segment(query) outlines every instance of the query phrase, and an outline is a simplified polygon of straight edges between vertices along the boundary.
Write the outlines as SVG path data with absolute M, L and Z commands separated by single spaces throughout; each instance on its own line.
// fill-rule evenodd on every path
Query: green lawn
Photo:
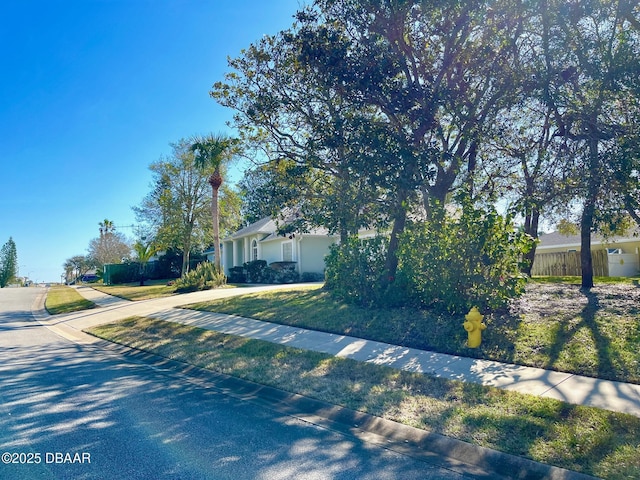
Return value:
M 92 302 L 83 298 L 75 289 L 64 286 L 52 286 L 48 291 L 45 303 L 45 307 L 49 313 L 53 315 L 95 308 L 97 306 Z
M 334 403 L 490 448 L 607 479 L 640 478 L 640 457 L 636 454 L 640 439 L 640 418 L 471 384 L 465 384 L 262 342 L 147 318 L 133 318 L 89 330 L 92 334 L 177 360 Z M 479 349 L 467 349 L 462 315 L 456 317 L 408 308 L 371 310 L 335 301 L 328 292 L 314 286 L 227 298 L 188 307 L 227 313 L 444 352 L 549 368 L 605 378 L 640 383 L 640 288 L 634 280 L 600 282 L 589 292 L 581 292 L 578 277 L 531 280 L 525 295 L 504 312 L 487 314 L 484 320 L 488 327 L 483 333 L 483 342 Z
M 122 298 L 133 301 L 137 301 L 163 297 L 174 295 L 176 288 L 172 281 L 167 279 L 163 280 L 147 280 L 143 286 L 139 286 L 139 282 L 115 285 L 108 285 L 96 284 L 90 286 L 99 291 Z
M 175 323 L 137 317 L 90 329 L 90 333 L 106 339 L 187 363 L 322 400 L 500 451 L 607 479 L 640 478 L 640 457 L 636 453 L 640 440 L 640 418 L 587 407 L 569 405 L 562 402 L 477 385 L 445 380 L 284 346 L 232 336 Z
M 486 315 L 484 321 L 488 327 L 483 333 L 483 344 L 477 349 L 466 348 L 467 335 L 462 326 L 464 318 L 409 308 L 391 309 L 366 309 L 336 301 L 321 288 L 270 292 L 223 299 L 187 306 L 193 309 L 233 314 L 284 324 L 359 337 L 423 349 L 563 371 L 613 380 L 640 383 L 640 288 L 631 282 L 599 283 L 588 293 L 581 292 L 578 284 L 555 281 L 531 281 L 527 287 L 527 293 L 513 305 L 510 311 Z

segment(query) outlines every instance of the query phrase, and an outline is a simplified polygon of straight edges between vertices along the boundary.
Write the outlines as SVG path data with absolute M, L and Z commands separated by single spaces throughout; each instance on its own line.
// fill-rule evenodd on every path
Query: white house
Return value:
M 274 262 L 295 262 L 295 269 L 299 274 L 308 273 L 323 273 L 325 268 L 324 258 L 329 252 L 329 246 L 337 242 L 337 236 L 329 235 L 327 229 L 314 229 L 307 233 L 296 233 L 277 234 L 278 226 L 273 218 L 266 217 L 241 229 L 222 241 L 222 252 L 221 261 L 224 271 L 228 276 L 230 268 L 243 265 L 244 263 L 256 260 L 263 260 L 270 264 Z
M 591 242 L 592 253 L 605 249 L 607 254 L 608 272 L 609 276 L 631 277 L 640 274 L 640 231 L 636 230 L 623 236 L 616 236 L 609 238 L 593 235 Z M 540 242 L 536 249 L 536 257 L 549 253 L 579 252 L 581 248 L 580 235 L 564 235 L 558 232 L 540 235 Z

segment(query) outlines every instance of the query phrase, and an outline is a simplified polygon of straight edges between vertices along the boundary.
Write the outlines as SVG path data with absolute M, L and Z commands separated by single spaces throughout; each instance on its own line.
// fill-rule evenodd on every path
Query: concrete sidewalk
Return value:
M 230 315 L 173 308 L 177 306 L 208 299 L 237 295 L 257 291 L 274 289 L 274 287 L 259 287 L 202 292 L 140 302 L 130 302 L 112 297 L 87 287 L 78 287 L 78 292 L 103 308 L 63 316 L 56 324 L 59 328 L 70 329 L 78 335 L 82 329 L 135 315 L 151 315 L 155 318 L 199 327 L 224 333 L 264 340 L 275 343 L 305 349 L 409 371 L 422 373 L 442 378 L 480 384 L 564 401 L 569 403 L 590 406 L 640 416 L 640 385 L 610 381 L 553 371 L 426 351 L 341 335 L 320 332 L 266 322 Z

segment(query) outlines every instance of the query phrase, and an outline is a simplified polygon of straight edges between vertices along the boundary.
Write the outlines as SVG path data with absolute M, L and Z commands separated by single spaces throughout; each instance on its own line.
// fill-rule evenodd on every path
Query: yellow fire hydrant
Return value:
M 463 324 L 464 329 L 468 332 L 468 339 L 467 346 L 471 348 L 476 348 L 480 346 L 481 342 L 481 334 L 482 330 L 486 329 L 486 325 L 482 323 L 483 315 L 479 311 L 477 307 L 473 307 L 465 317 L 466 320 Z

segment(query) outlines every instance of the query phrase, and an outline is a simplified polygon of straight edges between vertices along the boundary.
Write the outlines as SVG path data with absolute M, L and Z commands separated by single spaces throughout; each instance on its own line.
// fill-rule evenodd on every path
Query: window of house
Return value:
M 293 242 L 287 242 L 282 244 L 282 260 L 285 261 L 293 261 Z
M 257 240 L 254 239 L 252 242 L 252 250 L 251 257 L 252 261 L 254 261 L 258 260 L 258 245 Z
M 619 248 L 608 248 L 607 250 L 608 254 L 622 254 L 622 250 Z

